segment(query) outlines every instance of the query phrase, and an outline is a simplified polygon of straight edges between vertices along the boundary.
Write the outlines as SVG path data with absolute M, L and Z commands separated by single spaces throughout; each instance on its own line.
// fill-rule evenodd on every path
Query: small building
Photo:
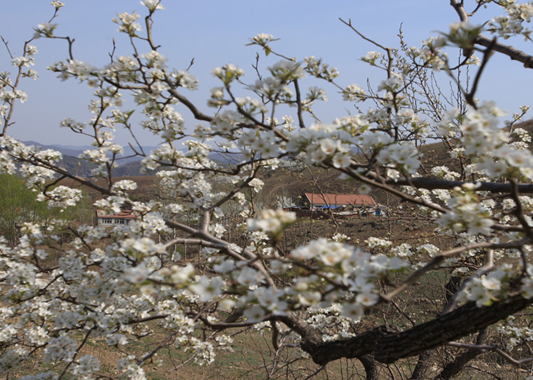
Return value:
M 378 205 L 373 211 L 375 216 L 378 217 L 386 217 L 388 216 L 387 211 L 387 207 L 383 205 Z
M 378 206 L 374 199 L 370 195 L 348 194 L 322 194 L 304 193 L 304 202 L 308 203 L 310 210 L 323 209 L 343 209 L 350 210 L 364 208 L 373 208 Z
M 132 214 L 132 210 L 122 210 L 117 214 L 106 214 L 101 210 L 97 210 L 97 226 L 110 226 L 122 224 L 129 224 L 129 222 L 136 219 L 136 216 Z
M 387 207 L 383 205 L 378 205 L 378 206 L 370 208 L 366 208 L 362 211 L 361 215 L 365 216 L 380 217 L 386 217 L 388 216 Z

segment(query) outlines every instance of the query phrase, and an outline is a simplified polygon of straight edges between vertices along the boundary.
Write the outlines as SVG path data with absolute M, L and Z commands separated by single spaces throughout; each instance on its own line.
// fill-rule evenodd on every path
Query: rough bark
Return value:
M 279 320 L 302 336 L 302 349 L 310 354 L 315 363 L 322 365 L 341 358 L 361 358 L 367 355 L 373 355 L 376 361 L 387 364 L 393 363 L 400 359 L 418 355 L 441 346 L 451 341 L 457 340 L 481 330 L 529 306 L 533 302 L 518 294 L 512 296 L 505 300 L 486 307 L 479 308 L 472 302 L 449 313 L 438 317 L 430 321 L 399 333 L 393 333 L 384 326 L 377 327 L 355 337 L 333 341 L 324 342 L 319 332 L 308 325 L 294 315 L 279 318 Z
M 430 362 L 430 353 L 427 351 L 419 355 L 418 361 L 412 374 L 410 378 L 410 380 L 415 380 L 426 379 L 426 375 L 428 368 L 429 370 Z
M 477 349 L 469 349 L 446 366 L 440 374 L 433 379 L 436 380 L 449 380 L 462 371 L 467 363 L 476 357 L 484 353 L 485 351 Z M 479 333 L 476 344 L 479 345 L 483 344 L 487 337 L 487 329 L 484 329 Z
M 375 347 L 375 360 L 384 363 L 393 363 L 399 359 L 416 355 L 441 346 L 448 342 L 467 336 L 495 323 L 500 320 L 521 310 L 530 305 L 531 301 L 518 294 L 488 307 L 478 308 L 474 303 L 470 303 L 449 313 L 400 333 L 386 335 L 377 341 Z
M 370 356 L 364 356 L 360 358 L 359 359 L 365 368 L 366 374 L 366 380 L 378 380 L 379 378 L 378 368 L 374 359 Z
M 396 180 L 389 179 L 385 182 L 387 185 L 400 186 L 413 186 L 417 188 L 421 188 L 430 190 L 441 189 L 446 189 L 450 190 L 456 187 L 460 187 L 467 182 L 463 181 L 456 181 L 419 177 L 415 178 L 411 178 L 408 180 L 400 178 Z M 482 182 L 475 182 L 480 186 L 476 189 L 479 191 L 486 191 L 496 193 L 507 193 L 511 192 L 511 185 L 508 183 Z M 529 194 L 533 193 L 533 184 L 519 184 L 518 186 L 520 194 Z
M 293 314 L 287 316 L 279 317 L 278 319 L 300 335 L 302 339 L 301 347 L 305 352 L 309 353 L 316 364 L 323 365 L 335 360 L 342 358 L 361 358 L 372 353 L 374 349 L 375 342 L 387 334 L 390 333 L 385 326 L 380 326 L 351 338 L 342 339 L 324 342 L 319 332 Z
M 303 342 L 302 349 L 310 354 L 315 362 L 315 363 L 323 365 L 335 360 L 342 358 L 359 358 L 373 353 L 375 343 L 385 336 L 388 332 L 386 326 L 380 326 L 380 327 L 370 330 L 353 338 L 344 339 L 319 343 L 321 344 L 309 344 L 310 342 Z

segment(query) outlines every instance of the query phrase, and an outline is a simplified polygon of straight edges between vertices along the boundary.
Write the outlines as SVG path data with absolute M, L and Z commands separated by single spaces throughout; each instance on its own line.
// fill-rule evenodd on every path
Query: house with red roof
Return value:
M 350 194 L 324 194 L 304 193 L 304 201 L 311 210 L 316 209 L 336 209 L 343 208 L 347 209 L 366 208 L 374 208 L 378 206 L 374 199 L 370 195 Z
M 117 214 L 107 214 L 102 211 L 104 210 L 97 210 L 97 226 L 111 226 L 123 224 L 129 224 L 129 222 L 136 219 L 136 216 L 132 214 L 132 210 L 122 210 Z

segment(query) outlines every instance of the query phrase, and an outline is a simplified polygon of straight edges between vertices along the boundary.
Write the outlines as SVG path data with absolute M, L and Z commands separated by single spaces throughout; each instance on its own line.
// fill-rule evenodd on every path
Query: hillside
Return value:
M 24 144 L 29 145 L 33 145 L 41 148 L 42 149 L 52 149 L 61 152 L 65 156 L 77 157 L 85 151 L 94 149 L 95 147 L 91 145 L 76 146 L 74 145 L 64 145 L 54 144 L 48 145 L 33 141 L 23 141 Z M 133 150 L 130 146 L 127 145 L 123 147 L 125 154 L 119 155 L 118 162 L 121 165 L 125 163 L 136 161 L 140 160 L 138 156 L 135 156 L 135 152 Z M 144 146 L 145 151 L 149 152 L 157 148 L 157 146 Z
M 133 176 L 117 177 L 113 178 L 113 183 L 123 180 L 130 180 L 136 182 L 139 187 L 135 190 L 130 192 L 130 198 L 134 201 L 148 201 L 155 198 L 158 191 L 156 186 L 157 182 L 157 177 L 148 175 L 144 176 Z M 98 199 L 102 198 L 102 196 L 98 191 L 91 188 L 84 188 L 92 202 Z M 60 182 L 61 185 L 73 188 L 80 188 L 79 183 L 71 179 L 65 179 Z M 102 187 L 106 187 L 106 181 L 102 178 L 97 178 L 95 179 L 90 179 L 90 181 Z
M 56 144 L 48 145 L 33 141 L 24 141 L 24 144 L 36 146 L 42 149 L 52 149 L 61 152 L 63 156 L 63 160 L 59 166 L 86 179 L 91 177 L 91 171 L 97 166 L 77 157 L 85 151 L 95 148 L 89 145 L 84 146 L 64 145 L 60 145 Z M 141 161 L 142 157 L 137 156 L 130 146 L 125 145 L 124 148 L 124 154 L 119 157 L 116 162 L 119 166 L 113 170 L 113 177 L 120 177 L 152 175 L 155 172 L 145 174 L 141 173 L 142 166 Z M 234 154 L 230 157 L 227 155 L 219 153 L 212 153 L 209 158 L 223 165 L 232 160 L 239 158 L 240 154 Z M 157 146 L 144 146 L 144 151 L 148 153 L 157 148 Z
M 75 157 L 69 156 L 64 155 L 58 166 L 66 170 L 70 173 L 73 173 L 80 177 L 87 178 L 91 177 L 91 171 L 97 167 L 97 165 L 90 163 Z
M 298 203 L 298 197 L 302 196 L 304 192 L 346 194 L 357 192 L 358 182 L 354 180 L 340 180 L 337 170 L 312 167 L 298 172 L 280 168 L 273 170 L 262 169 L 258 177 L 265 182 L 265 186 L 256 199 L 265 208 L 276 208 L 280 197 L 291 197 L 294 203 Z M 130 161 L 113 170 L 114 180 L 130 179 L 138 183 L 139 189 L 132 194 L 135 199 L 149 200 L 156 192 L 155 185 L 158 179 L 153 175 L 155 171 L 146 175 L 140 174 L 140 161 Z M 419 149 L 422 154 L 422 170 L 430 172 L 432 167 L 445 165 L 453 168 L 454 162 L 444 144 L 440 142 L 423 146 Z M 68 170 L 86 178 L 90 178 L 90 171 L 96 166 L 74 157 L 64 156 L 61 166 Z M 371 194 L 378 203 L 391 206 L 399 202 L 393 197 L 378 189 L 374 189 Z M 533 119 L 516 125 L 515 128 L 523 128 L 533 135 Z M 217 160 L 223 160 L 224 156 L 216 155 Z M 94 181 L 103 184 L 102 178 Z

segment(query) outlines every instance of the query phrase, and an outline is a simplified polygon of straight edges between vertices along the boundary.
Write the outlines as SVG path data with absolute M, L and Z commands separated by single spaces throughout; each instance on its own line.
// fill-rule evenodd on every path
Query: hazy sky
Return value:
M 200 91 L 184 93 L 206 113 L 214 112 L 205 105 L 211 88 L 219 84 L 210 74 L 213 68 L 230 62 L 244 69 L 246 73 L 244 80 L 250 83 L 255 81 L 251 64 L 255 62 L 257 47 L 245 47 L 249 38 L 261 33 L 270 33 L 281 40 L 272 45 L 275 50 L 300 61 L 307 56 L 320 57 L 340 71 L 339 83 L 343 85 L 358 83 L 365 88 L 368 77 L 376 86 L 382 78 L 380 71 L 360 61 L 360 57 L 377 48 L 360 38 L 339 21 L 339 17 L 350 20 L 360 32 L 386 46 L 398 47 L 397 34 L 401 23 L 408 45 L 421 46 L 421 41 L 440 31 L 447 31 L 449 24 L 459 20 L 447 0 L 337 0 L 331 1 L 305 0 L 271 0 L 267 1 L 245 0 L 204 0 L 188 1 L 169 0 L 161 2 L 167 9 L 155 14 L 154 40 L 162 48 L 158 51 L 169 59 L 167 64 L 170 68 L 185 69 L 194 57 L 194 64 L 191 71 L 200 81 Z M 17 103 L 15 121 L 10 133 L 17 138 L 48 144 L 86 145 L 92 142 L 57 126 L 67 116 L 83 122 L 91 118 L 86 108 L 93 90 L 72 80 L 61 82 L 46 67 L 67 57 L 66 41 L 40 39 L 32 42 L 38 49 L 35 68 L 41 77 L 36 81 L 25 79 L 20 88 L 28 93 L 28 101 L 23 104 Z M 55 35 L 75 37 L 74 57 L 100 67 L 108 63 L 113 38 L 117 39 L 117 55 L 132 55 L 127 36 L 116 31 L 117 27 L 111 20 L 117 13 L 137 11 L 141 16 L 147 13 L 138 0 L 100 0 L 82 1 L 64 0 L 66 6 L 60 10 L 60 15 L 54 22 L 59 24 Z M 526 71 L 520 64 L 495 55 L 484 74 L 479 94 L 480 99 L 497 101 L 498 105 L 510 113 L 518 112 L 518 105 L 532 105 L 531 89 L 533 70 Z M 9 43 L 9 47 L 15 56 L 20 55 L 23 43 L 33 35 L 32 27 L 49 20 L 54 8 L 45 0 L 18 0 L 3 3 L 0 18 L 0 33 Z M 355 111 L 351 104 L 343 101 L 333 88 L 323 83 L 330 100 L 317 108 L 317 115 L 326 123 Z M 5 48 L 0 47 L 0 71 L 14 71 Z M 497 9 L 485 11 L 471 21 L 480 22 L 503 12 Z M 139 131 L 139 137 L 148 145 L 155 145 L 160 141 L 145 132 Z M 270 55 L 267 59 L 261 51 L 260 68 L 264 69 L 278 60 Z M 187 109 L 177 106 L 189 126 L 194 126 L 195 122 Z M 118 143 L 124 144 L 131 140 L 119 126 L 116 133 Z M 519 47 L 531 52 L 533 46 L 519 42 Z M 138 44 L 140 52 L 149 52 L 148 45 Z M 318 83 L 304 80 L 302 86 L 316 85 Z M 133 107 L 130 102 L 125 108 Z

